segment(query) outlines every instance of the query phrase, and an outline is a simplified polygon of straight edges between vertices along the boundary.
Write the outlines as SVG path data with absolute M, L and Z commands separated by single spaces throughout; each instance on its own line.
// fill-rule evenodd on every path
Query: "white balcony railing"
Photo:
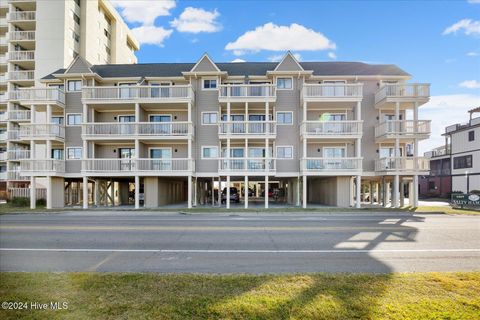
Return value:
M 0 75 L 0 84 L 5 85 L 6 85 L 6 84 L 8 80 L 8 75 L 6 74 L 2 75 Z
M 65 135 L 65 127 L 61 125 L 55 124 L 20 124 L 20 138 L 23 139 L 64 139 Z
M 10 170 L 12 171 L 7 171 L 7 179 L 13 181 L 26 181 L 30 179 L 31 178 L 23 176 L 20 174 L 20 170 Z
M 0 55 L 0 64 L 5 64 L 7 63 L 7 59 L 5 55 Z
M 8 60 L 13 61 L 23 61 L 34 60 L 35 58 L 35 51 L 31 50 L 27 51 L 10 51 L 8 54 Z
M 303 99 L 314 98 L 340 98 L 338 99 L 347 98 L 362 98 L 363 94 L 363 84 L 359 83 L 357 84 L 304 84 L 302 89 Z
M 425 157 L 385 157 L 387 158 L 382 158 L 375 160 L 375 170 L 378 171 L 429 171 L 429 159 Z
M 7 157 L 8 153 L 4 151 L 0 152 L 0 161 L 6 161 L 7 159 Z
M 219 97 L 222 98 L 258 98 L 276 98 L 276 85 L 260 84 L 228 84 L 226 85 L 219 85 Z
M 311 172 L 337 171 L 347 171 L 349 172 L 354 171 L 358 171 L 362 169 L 362 158 L 354 157 L 345 157 L 341 158 L 311 158 L 301 159 L 301 167 L 302 171 Z
M 27 103 L 34 102 L 56 103 L 65 104 L 65 95 L 64 91 L 56 88 L 24 88 L 26 89 L 21 89 L 9 92 L 9 98 L 12 100 L 17 100 L 26 101 Z
M 31 41 L 35 40 L 35 31 L 12 31 L 8 33 L 8 39 L 11 41 Z
M 4 103 L 7 102 L 7 98 L 6 94 L 0 94 L 0 103 Z
M 6 171 L 2 171 L 1 173 L 0 171 L 0 180 L 5 181 L 3 180 L 7 180 L 7 176 L 8 176 Z
M 29 121 L 31 118 L 31 111 L 27 110 L 16 110 L 8 112 L 8 116 L 9 120 L 16 121 Z
M 194 170 L 194 162 L 190 159 L 180 158 L 158 159 L 115 159 L 86 159 L 82 160 L 82 172 L 101 172 L 105 173 L 126 172 L 126 173 L 133 172 L 169 172 L 192 171 Z
M 19 80 L 27 81 L 34 80 L 34 71 L 32 70 L 24 70 L 20 71 L 12 71 L 8 72 L 8 76 L 9 80 L 14 80 L 21 81 Z
M 0 112 L 0 122 L 4 122 L 8 120 L 8 114 L 6 112 L 2 112 L 1 114 Z
M 30 150 L 9 150 L 8 153 L 8 159 L 11 160 L 20 160 L 29 159 L 30 157 Z
M 303 135 L 320 136 L 341 136 L 362 135 L 362 125 L 363 121 L 349 120 L 344 121 L 306 121 L 302 123 L 301 128 L 301 132 Z
M 412 120 L 388 120 L 381 123 L 375 127 L 375 136 L 380 137 L 386 135 L 410 136 L 417 135 L 421 135 L 430 134 L 431 130 L 430 128 L 431 122 L 430 120 L 420 120 L 416 121 Z
M 10 12 L 8 15 L 8 20 L 11 21 L 32 21 L 36 20 L 36 12 L 34 11 L 17 11 L 15 12 Z
M 143 136 L 166 137 L 186 137 L 193 135 L 193 123 L 184 121 L 186 122 L 154 122 L 124 123 L 120 122 L 96 123 L 88 123 L 83 125 L 83 135 L 94 137 L 106 137 L 119 136 L 123 137 L 132 136 Z
M 8 44 L 8 40 L 7 38 L 3 36 L 4 37 L 0 37 L 0 45 L 5 46 Z
M 5 18 L 0 18 L 0 27 L 8 27 L 7 19 Z
M 60 174 L 65 172 L 65 160 L 49 159 L 35 159 L 33 160 L 21 160 L 20 163 L 21 173 L 26 175 L 33 174 Z
M 219 135 L 250 135 L 254 136 L 259 135 L 272 135 L 276 134 L 276 121 L 223 121 L 219 123 Z
M 220 171 L 225 172 L 250 172 L 248 173 L 257 172 L 274 172 L 276 169 L 276 159 L 268 158 L 220 158 L 218 167 Z
M 82 90 L 82 98 L 85 100 L 97 100 L 120 101 L 143 99 L 157 101 L 185 100 L 194 98 L 192 87 L 189 85 L 173 85 L 169 86 L 123 86 L 85 87 Z
M 379 88 L 375 95 L 375 103 L 378 103 L 383 100 L 387 98 L 428 98 L 430 95 L 430 84 L 413 83 L 411 84 L 385 84 Z

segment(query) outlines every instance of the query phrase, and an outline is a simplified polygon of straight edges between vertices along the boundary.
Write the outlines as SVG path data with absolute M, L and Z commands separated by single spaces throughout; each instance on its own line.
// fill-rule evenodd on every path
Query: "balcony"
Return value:
M 17 101 L 21 104 L 29 106 L 33 104 L 39 104 L 43 105 L 52 104 L 63 107 L 65 103 L 65 95 L 64 91 L 56 88 L 27 88 L 8 92 L 10 100 Z
M 12 121 L 21 122 L 25 121 L 26 122 L 30 121 L 31 119 L 31 112 L 28 110 L 13 110 L 15 111 L 10 111 L 8 114 L 8 119 Z
M 194 93 L 192 87 L 189 85 L 173 85 L 171 86 L 126 86 L 122 87 L 116 86 L 90 87 L 84 87 L 82 91 L 82 100 L 87 103 L 133 103 L 137 102 L 150 103 L 163 103 L 186 102 L 192 102 L 194 99 Z
M 276 159 L 268 158 L 220 158 L 219 160 L 218 169 L 220 174 L 237 175 L 243 175 L 247 174 L 251 176 L 260 175 L 268 175 L 275 174 L 276 170 Z
M 7 171 L 7 179 L 11 181 L 26 181 L 30 180 L 30 178 L 25 176 L 21 175 L 19 170 L 14 170 L 10 171 Z
M 306 174 L 313 175 L 355 175 L 361 173 L 362 169 L 362 158 L 356 157 L 344 157 L 342 158 L 311 158 L 301 159 L 301 171 Z
M 35 31 L 12 31 L 8 33 L 8 38 L 10 42 L 32 41 L 36 40 L 35 39 Z
M 7 159 L 7 154 L 8 156 L 7 152 L 3 151 L 1 152 L 0 153 L 0 161 L 6 161 Z
M 7 137 L 11 136 L 6 132 L 1 132 L 0 135 L 0 142 L 6 142 L 7 138 Z
M 404 138 L 411 139 L 415 138 L 420 139 L 428 139 L 431 132 L 431 120 L 420 120 L 416 121 L 412 120 L 388 120 L 381 123 L 375 127 L 375 135 L 377 142 L 389 139 L 393 139 L 398 138 L 402 139 Z
M 4 36 L 2 37 L 0 37 L 0 46 L 7 46 L 8 44 L 8 39 Z
M 7 63 L 7 59 L 5 55 L 0 55 L 0 64 L 5 64 Z
M 451 150 L 450 146 L 445 147 L 445 146 L 437 148 L 436 148 L 430 151 L 425 152 L 424 155 L 424 156 L 428 158 L 441 157 L 445 156 L 450 155 L 451 151 Z
M 10 51 L 8 54 L 8 60 L 13 62 L 24 61 L 33 61 L 35 58 L 35 51 L 31 50 L 26 50 L 28 51 Z
M 82 125 L 82 134 L 85 139 L 137 139 L 188 139 L 193 138 L 193 123 L 184 121 L 186 122 L 149 122 L 127 123 L 116 122 L 110 123 L 88 123 Z
M 428 174 L 429 168 L 429 159 L 424 157 L 388 157 L 375 160 L 375 171 L 380 172 L 387 174 L 400 174 L 398 173 L 407 174 L 417 174 L 421 172 L 423 174 Z
M 412 103 L 416 103 L 420 105 L 428 102 L 430 95 L 430 84 L 413 83 L 411 84 L 385 84 L 376 91 L 375 98 L 375 107 L 378 108 L 380 107 L 385 108 L 393 108 L 397 102 L 401 104 L 404 103 L 408 103 L 407 107 L 412 107 Z
M 8 26 L 7 20 L 4 18 L 0 18 L 0 28 L 7 28 Z
M 88 159 L 82 160 L 82 173 L 90 175 L 110 176 L 114 175 L 119 176 L 131 176 L 134 174 L 138 174 L 144 176 L 172 176 L 191 175 L 194 170 L 194 161 L 191 159 L 182 158 L 154 159 L 149 158 L 143 159 Z
M 0 173 L 0 180 L 3 181 L 7 180 L 7 172 L 5 171 L 1 172 Z
M 8 119 L 7 113 L 6 112 L 2 112 L 1 114 L 0 112 L 0 122 L 6 122 Z
M 272 102 L 276 101 L 276 86 L 267 84 L 230 84 L 226 85 L 219 85 L 219 102 Z
M 323 101 L 327 102 L 342 101 L 361 101 L 363 98 L 363 84 L 360 83 L 356 84 L 303 84 L 302 95 L 304 101 Z
M 5 86 L 6 86 L 8 81 L 8 77 L 5 73 L 4 75 L 0 75 L 0 85 Z
M 21 175 L 26 176 L 52 176 L 63 175 L 65 172 L 65 160 L 49 159 L 36 159 L 34 160 L 20 160 Z
M 20 140 L 20 130 L 11 130 L 6 133 L 0 134 L 0 140 L 2 140 L 3 135 L 6 137 L 3 139 L 7 139 L 7 135 L 9 140 Z
M 65 127 L 61 125 L 55 124 L 21 124 L 20 127 L 20 134 L 19 132 L 20 139 L 29 140 L 58 140 L 63 141 L 65 137 Z
M 34 71 L 32 70 L 23 70 L 21 71 L 12 71 L 8 72 L 8 77 L 10 81 L 33 81 L 34 79 Z
M 358 138 L 362 136 L 362 127 L 363 121 L 349 120 L 343 121 L 304 121 L 301 126 L 301 133 L 304 138 L 324 138 L 328 139 L 335 138 Z
M 36 12 L 34 11 L 19 11 L 15 12 L 10 12 L 8 15 L 8 19 L 10 22 L 23 21 L 35 21 L 36 19 Z
M 30 150 L 9 150 L 7 156 L 8 156 L 8 160 L 21 160 L 30 159 Z
M 219 129 L 218 133 L 220 138 L 242 138 L 240 139 L 249 138 L 274 138 L 276 135 L 276 121 L 220 121 L 219 124 Z
M 7 101 L 7 99 L 6 94 L 0 94 L 0 103 L 6 103 Z

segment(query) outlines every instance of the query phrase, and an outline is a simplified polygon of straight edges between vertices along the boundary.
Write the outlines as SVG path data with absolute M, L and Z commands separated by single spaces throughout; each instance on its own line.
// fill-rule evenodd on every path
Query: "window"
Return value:
M 454 159 L 454 169 L 472 168 L 472 155 L 466 155 L 468 156 L 464 156 L 456 157 Z
M 281 89 L 286 90 L 292 89 L 292 78 L 277 78 L 277 89 Z
M 74 126 L 76 126 L 81 125 L 82 121 L 82 115 L 80 114 L 67 114 L 67 125 Z
M 82 81 L 80 80 L 69 80 L 68 83 L 68 91 L 72 92 L 77 91 L 81 91 L 82 87 Z
M 51 152 L 51 158 L 54 159 L 59 160 L 63 160 L 63 149 L 52 149 Z
M 217 158 L 218 156 L 218 147 L 214 146 L 209 146 L 211 147 L 202 147 L 202 158 L 208 159 L 209 158 Z
M 206 112 L 202 114 L 202 124 L 205 125 L 216 124 L 218 120 L 218 114 L 215 112 Z
M 468 134 L 468 141 L 471 142 L 469 141 L 474 141 L 475 139 L 475 131 L 471 130 L 473 131 L 469 131 Z
M 80 147 L 70 147 L 72 148 L 67 148 L 67 151 L 68 159 L 81 159 L 82 157 L 82 148 Z
M 109 32 L 105 29 L 104 30 L 104 34 L 109 40 L 110 38 L 111 37 Z
M 293 147 L 291 146 L 277 146 L 277 158 L 280 158 L 289 159 L 293 158 Z
M 293 112 L 277 112 L 277 124 L 293 124 Z
M 74 0 L 76 4 L 80 7 L 80 0 Z
M 64 89 L 64 84 L 49 84 L 48 87 L 51 88 L 56 88 L 63 91 Z
M 78 24 L 80 24 L 80 17 L 72 11 L 71 10 L 72 17 L 74 21 Z
M 75 41 L 76 42 L 78 43 L 79 41 L 80 36 L 75 32 L 72 30 L 71 29 L 72 37 Z
M 216 89 L 217 87 L 217 79 L 204 79 L 203 82 L 203 89 Z
M 111 49 L 107 46 L 105 46 L 105 50 L 108 55 L 112 54 L 111 53 Z

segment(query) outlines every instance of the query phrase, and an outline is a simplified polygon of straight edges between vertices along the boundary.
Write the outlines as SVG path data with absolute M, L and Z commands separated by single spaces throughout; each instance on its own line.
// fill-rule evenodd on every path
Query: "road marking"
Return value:
M 111 249 L 67 248 L 0 248 L 0 251 L 22 251 L 45 252 L 110 252 L 133 253 L 281 253 L 279 254 L 286 253 L 385 253 L 432 252 L 480 252 L 480 248 L 440 249 L 360 249 L 351 249 L 337 250 L 333 249 L 321 250 L 245 250 L 231 250 L 199 249 Z

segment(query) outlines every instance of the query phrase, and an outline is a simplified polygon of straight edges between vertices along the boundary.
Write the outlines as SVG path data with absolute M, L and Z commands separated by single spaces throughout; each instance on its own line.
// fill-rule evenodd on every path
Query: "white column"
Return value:
M 188 208 L 192 208 L 192 176 L 190 175 L 187 177 L 188 181 L 188 194 L 187 198 L 188 204 Z
M 230 175 L 227 175 L 226 180 L 226 208 L 229 209 L 230 207 Z
M 297 177 L 296 182 L 296 200 L 295 202 L 296 206 L 300 206 L 300 177 Z
M 139 103 L 135 103 L 135 122 L 138 122 L 136 123 L 140 122 L 140 107 Z
M 370 202 L 370 204 L 373 204 L 374 201 L 372 200 L 374 199 L 373 184 L 371 180 L 369 183 Z
M 397 208 L 398 208 L 399 204 L 399 176 L 398 174 L 394 176 L 393 196 L 392 203 L 392 207 Z M 395 118 L 396 122 L 394 127 L 395 132 L 399 132 L 400 131 L 402 126 L 401 126 L 399 122 L 400 120 L 400 103 L 396 101 L 395 110 Z M 398 135 L 395 139 L 395 150 L 394 154 L 397 159 L 401 156 L 399 151 L 400 147 L 400 143 Z M 399 165 L 403 165 L 401 161 L 396 160 L 396 161 Z M 396 167 L 396 171 L 400 170 L 398 169 L 400 168 Z
M 414 169 L 418 169 L 418 164 L 416 158 L 417 156 L 418 158 L 418 140 L 415 136 L 414 141 L 414 158 L 415 156 L 414 165 Z M 418 102 L 415 102 L 414 105 L 414 110 L 413 115 L 414 119 L 415 131 L 418 125 Z
M 413 183 L 411 180 L 409 183 L 409 206 L 414 207 L 414 201 L 415 203 L 414 198 L 415 198 L 414 193 Z
M 248 199 L 249 201 L 248 195 L 249 191 L 248 184 L 248 175 L 245 175 L 244 180 L 244 206 L 246 210 L 248 207 Z
M 83 209 L 88 209 L 88 179 L 85 175 L 83 178 Z
M 357 175 L 356 178 L 356 200 L 355 204 L 356 208 L 361 208 L 361 175 Z
M 404 200 L 405 200 L 404 186 L 404 182 L 402 179 L 400 182 L 400 207 L 403 207 L 405 204 Z
M 399 175 L 395 175 L 394 177 L 393 188 L 393 192 L 392 207 L 397 208 L 399 207 Z
M 414 175 L 413 178 L 413 187 L 412 185 L 413 191 L 413 205 L 414 207 L 418 207 L 419 203 L 418 202 L 418 175 Z
M 269 190 L 269 178 L 268 173 L 265 177 L 265 195 L 264 199 L 265 203 L 265 208 L 268 208 L 269 206 L 269 194 L 268 196 Z
M 219 175 L 218 186 L 218 191 L 217 196 L 218 206 L 221 207 L 221 190 L 222 192 L 221 187 L 221 178 Z
M 36 177 L 34 176 L 31 177 L 30 186 L 30 207 L 31 209 L 35 209 L 36 207 Z
M 50 104 L 47 104 L 46 109 L 46 124 L 51 124 L 52 118 L 52 108 Z M 51 150 L 52 148 L 52 144 L 51 140 L 46 140 L 46 154 L 45 158 L 48 159 L 52 158 Z M 48 201 L 47 202 L 48 204 Z
M 362 157 L 361 150 L 361 138 L 358 138 L 356 141 L 356 157 Z M 361 102 L 357 102 L 356 115 L 356 120 L 359 121 L 361 120 Z
M 135 178 L 135 209 L 139 209 L 140 207 L 140 177 L 136 175 Z
M 197 177 L 195 177 L 193 183 L 194 183 L 193 186 L 193 206 L 196 207 L 197 205 L 197 200 L 198 196 L 197 189 L 198 188 L 197 181 Z
M 214 189 L 214 183 L 215 179 L 213 178 L 212 177 L 211 186 L 211 194 L 212 206 L 216 205 L 215 204 Z
M 302 188 L 303 186 L 302 199 L 302 206 L 303 208 L 307 208 L 307 176 L 305 175 L 303 175 Z
M 188 109 L 187 113 L 188 125 L 189 127 L 192 121 L 192 107 L 191 102 L 188 102 Z M 188 155 L 188 159 L 192 159 L 192 140 L 191 136 L 189 136 L 188 141 L 188 152 L 187 150 Z
M 46 177 L 47 181 L 46 198 L 46 208 L 48 209 L 52 209 L 53 196 L 52 191 L 52 177 Z

